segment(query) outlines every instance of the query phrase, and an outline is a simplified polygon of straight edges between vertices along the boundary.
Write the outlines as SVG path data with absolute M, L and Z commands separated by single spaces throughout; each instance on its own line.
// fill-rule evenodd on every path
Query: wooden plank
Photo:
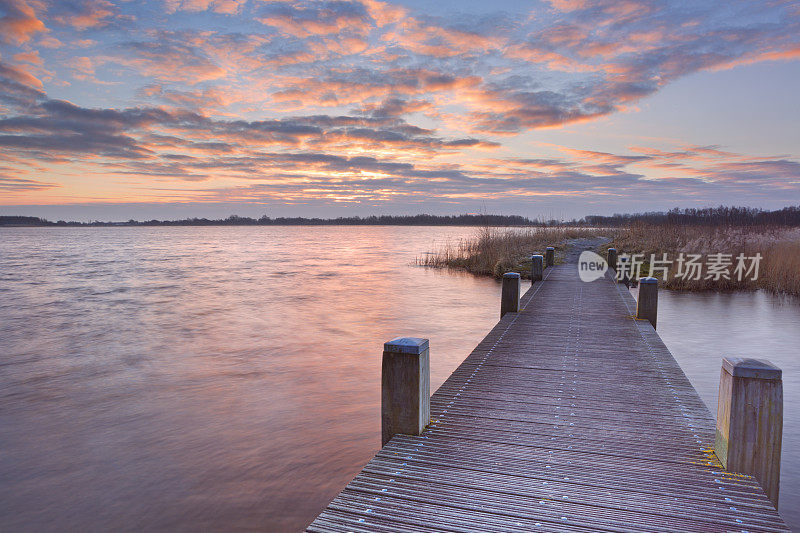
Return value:
M 580 282 L 574 265 L 561 265 L 545 269 L 544 281 L 535 283 L 520 299 L 520 313 L 507 313 L 430 399 L 431 425 L 419 436 L 395 435 L 307 529 L 314 532 L 417 531 L 483 532 L 502 531 L 789 531 L 754 478 L 725 472 L 714 454 L 715 421 L 649 322 L 635 319 L 636 303 L 627 290 L 608 278 L 589 283 Z

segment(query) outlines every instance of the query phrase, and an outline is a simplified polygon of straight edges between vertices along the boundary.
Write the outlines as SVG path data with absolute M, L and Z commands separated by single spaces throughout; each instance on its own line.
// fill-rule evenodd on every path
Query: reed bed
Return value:
M 538 227 L 531 228 L 507 228 L 481 227 L 473 238 L 461 239 L 458 243 L 445 245 L 440 250 L 417 259 L 416 263 L 421 266 L 462 270 L 478 275 L 500 277 L 506 272 L 517 271 L 524 277 L 530 278 L 530 256 L 536 253 L 544 254 L 545 248 L 549 246 L 563 250 L 565 243 L 570 239 L 585 237 L 596 237 L 606 232 L 593 228 Z
M 530 273 L 530 255 L 543 252 L 548 245 L 562 251 L 570 239 L 605 236 L 613 240 L 596 251 L 604 256 L 606 247 L 616 247 L 621 254 L 643 254 L 644 259 L 640 274 L 660 277 L 662 287 L 674 290 L 700 291 L 705 290 L 749 290 L 760 289 L 800 296 L 800 228 L 770 225 L 736 226 L 721 225 L 701 226 L 633 224 L 627 227 L 611 229 L 556 227 L 514 228 L 481 227 L 474 237 L 446 245 L 436 252 L 417 258 L 416 263 L 421 266 L 462 270 L 478 275 L 500 277 L 506 272 L 515 271 L 528 278 Z M 729 254 L 733 262 L 728 278 L 713 279 L 705 269 L 699 279 L 677 276 L 676 258 L 681 254 L 701 254 L 704 265 L 711 254 Z M 757 278 L 752 280 L 752 273 L 739 281 L 734 271 L 736 258 L 740 253 L 749 258 L 761 253 Z M 651 271 L 651 253 L 660 259 L 665 252 L 673 263 L 664 277 L 663 272 Z
M 706 226 L 646 225 L 642 224 L 620 229 L 609 246 L 614 246 L 622 253 L 642 253 L 645 259 L 642 269 L 642 275 L 652 274 L 661 279 L 661 286 L 674 290 L 744 290 L 763 289 L 800 296 L 800 229 L 766 225 L 741 227 L 733 226 Z M 659 258 L 666 252 L 668 260 L 675 260 L 681 252 L 685 254 L 701 254 L 704 262 L 713 254 L 729 254 L 735 265 L 731 265 L 729 278 L 714 279 L 707 271 L 698 279 L 677 276 L 677 264 L 673 263 L 666 276 L 661 272 L 650 272 L 651 253 Z M 739 280 L 734 271 L 736 260 L 740 253 L 750 259 L 757 254 L 761 255 L 757 276 L 754 280 L 752 273 Z

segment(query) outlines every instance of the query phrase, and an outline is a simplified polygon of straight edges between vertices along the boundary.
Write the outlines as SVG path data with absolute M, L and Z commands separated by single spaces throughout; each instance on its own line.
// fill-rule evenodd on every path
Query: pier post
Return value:
M 519 273 L 512 272 L 504 274 L 502 282 L 501 303 L 501 319 L 507 312 L 519 312 L 520 292 L 520 286 L 521 282 Z
M 531 281 L 532 285 L 535 281 L 541 281 L 543 278 L 544 263 L 544 259 L 542 255 L 531 255 Z
M 428 339 L 405 337 L 407 338 L 396 338 L 384 344 L 382 363 L 382 399 L 381 403 L 382 425 L 382 446 L 386 444 L 395 434 L 420 435 L 430 421 L 430 372 L 429 343 Z
M 647 277 L 639 279 L 639 294 L 637 306 L 637 319 L 645 319 L 650 321 L 654 329 L 656 328 L 657 316 L 658 294 L 658 280 L 653 277 Z
M 608 266 L 615 274 L 617 270 L 617 262 L 618 254 L 616 248 L 608 248 L 607 255 L 607 260 Z
M 742 358 L 723 358 L 718 401 L 715 446 L 715 452 L 726 470 L 755 477 L 777 510 L 778 506 L 783 417 L 782 371 L 768 361 Z
M 546 266 L 550 267 L 554 265 L 554 247 L 547 247 L 545 252 Z

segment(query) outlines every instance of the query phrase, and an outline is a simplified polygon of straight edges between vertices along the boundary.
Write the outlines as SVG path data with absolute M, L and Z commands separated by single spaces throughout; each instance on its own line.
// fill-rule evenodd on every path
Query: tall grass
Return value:
M 658 257 L 667 252 L 667 259 L 673 260 L 682 252 L 686 254 L 702 254 L 705 261 L 709 254 L 724 253 L 736 258 L 740 253 L 750 258 L 760 253 L 762 257 L 757 278 L 753 280 L 752 275 L 738 281 L 731 266 L 731 279 L 712 279 L 704 272 L 700 279 L 677 278 L 677 265 L 673 264 L 661 286 L 675 290 L 734 290 L 763 288 L 771 291 L 800 295 L 800 230 L 778 226 L 766 225 L 742 227 L 718 225 L 714 226 L 651 225 L 635 224 L 618 232 L 610 246 L 614 246 L 622 253 L 643 253 L 645 260 L 642 275 L 650 273 L 649 259 L 653 253 Z M 656 272 L 657 277 L 665 277 Z
M 554 246 L 557 251 L 562 250 L 570 239 L 585 237 L 609 236 L 614 239 L 602 249 L 613 246 L 621 253 L 642 253 L 646 259 L 640 275 L 650 275 L 649 259 L 653 253 L 659 259 L 665 252 L 669 260 L 675 260 L 681 252 L 685 254 L 701 254 L 705 263 L 709 254 L 730 254 L 734 259 L 740 254 L 750 257 L 761 254 L 758 277 L 753 281 L 750 275 L 739 281 L 730 267 L 730 279 L 721 278 L 717 280 L 707 277 L 706 270 L 698 280 L 676 276 L 677 263 L 673 264 L 661 286 L 675 290 L 722 290 L 763 289 L 800 296 L 800 228 L 769 225 L 741 226 L 722 225 L 706 226 L 686 226 L 675 224 L 633 224 L 628 227 L 610 229 L 560 227 L 508 228 L 481 227 L 474 236 L 445 246 L 435 252 L 417 259 L 417 264 L 428 267 L 459 269 L 478 275 L 501 277 L 505 272 L 516 271 L 525 277 L 530 275 L 530 255 L 543 252 L 547 246 Z M 656 272 L 657 277 L 665 277 Z
M 456 245 L 448 244 L 441 249 L 416 260 L 417 264 L 428 267 L 459 269 L 478 275 L 501 277 L 506 272 L 517 271 L 524 277 L 530 277 L 530 256 L 536 253 L 543 255 L 546 247 L 553 246 L 556 250 L 563 249 L 566 241 L 573 238 L 598 236 L 603 232 L 593 228 L 538 227 L 534 228 L 505 228 L 481 227 L 474 237 L 460 240 Z

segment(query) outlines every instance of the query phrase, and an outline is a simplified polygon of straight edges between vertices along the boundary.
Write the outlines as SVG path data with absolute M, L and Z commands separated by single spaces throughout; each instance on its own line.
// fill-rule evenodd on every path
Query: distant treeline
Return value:
M 543 224 L 518 215 L 482 215 L 468 214 L 448 216 L 422 214 L 407 216 L 391 216 L 387 215 L 362 217 L 342 217 L 330 219 L 294 217 L 280 217 L 274 218 L 263 216 L 257 219 L 232 215 L 224 219 L 193 218 L 178 220 L 160 220 L 138 221 L 132 219 L 126 222 L 67 222 L 62 220 L 54 222 L 42 218 L 23 216 L 0 216 L 0 226 L 211 226 L 228 225 L 232 226 L 253 225 L 375 225 L 436 226 L 529 226 Z
M 192 226 L 329 225 L 477 226 L 558 226 L 621 227 L 639 223 L 659 225 L 670 224 L 696 226 L 800 226 L 800 206 L 793 206 L 771 211 L 756 208 L 719 206 L 721 207 L 673 209 L 668 211 L 627 214 L 615 214 L 611 216 L 591 215 L 579 220 L 563 221 L 534 220 L 518 215 L 469 214 L 457 215 L 431 215 L 425 214 L 405 216 L 383 216 L 324 218 L 283 217 L 272 218 L 265 215 L 259 218 L 244 217 L 232 215 L 224 219 L 190 218 L 179 220 L 160 220 L 116 222 L 68 222 L 61 220 L 54 222 L 42 218 L 25 216 L 0 216 L 0 226 Z
M 760 226 L 764 225 L 779 226 L 800 226 L 800 206 L 792 206 L 772 211 L 755 208 L 719 206 L 721 207 L 675 209 L 665 212 L 652 212 L 629 214 L 615 214 L 611 216 L 602 216 L 596 215 L 588 216 L 579 221 L 578 225 L 597 227 L 620 227 L 638 223 L 659 225 L 716 226 Z

